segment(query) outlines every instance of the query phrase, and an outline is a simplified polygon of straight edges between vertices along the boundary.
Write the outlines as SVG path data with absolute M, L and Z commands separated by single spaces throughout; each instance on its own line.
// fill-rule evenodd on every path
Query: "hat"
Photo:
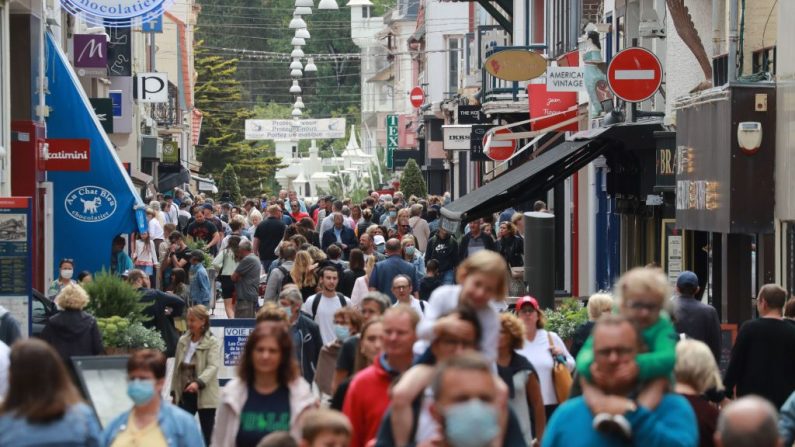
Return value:
M 171 192 L 167 192 L 164 194 L 164 198 L 167 199 L 173 199 L 173 193 Z
M 687 286 L 699 287 L 699 283 L 697 275 L 691 271 L 684 271 L 677 277 L 676 287 L 680 289 Z
M 206 209 L 212 211 L 214 210 L 213 205 L 209 204 L 210 203 L 206 203 L 202 205 L 202 209 Z
M 524 296 L 518 299 L 515 305 L 515 308 L 517 312 L 521 310 L 524 306 L 531 305 L 537 312 L 539 309 L 539 304 L 537 300 L 533 297 L 528 295 L 529 296 Z
M 191 259 L 196 259 L 203 260 L 204 258 L 204 252 L 200 250 L 193 250 L 190 254 Z
M 374 243 L 377 245 L 385 244 L 385 238 L 381 235 L 375 235 L 373 239 Z

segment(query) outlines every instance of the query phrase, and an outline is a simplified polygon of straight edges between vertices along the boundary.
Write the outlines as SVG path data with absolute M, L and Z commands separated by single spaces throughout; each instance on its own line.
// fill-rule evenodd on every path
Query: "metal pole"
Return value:
M 729 0 L 729 21 L 728 44 L 728 78 L 729 82 L 737 80 L 737 63 L 738 25 L 738 0 Z
M 155 73 L 156 69 L 156 44 L 155 39 L 156 33 L 153 31 L 149 33 L 150 35 L 150 45 L 149 49 L 150 65 L 150 71 Z
M 524 214 L 525 236 L 524 254 L 525 264 L 524 278 L 531 295 L 535 296 L 543 309 L 554 308 L 555 274 L 555 220 L 553 214 L 542 212 L 529 212 Z

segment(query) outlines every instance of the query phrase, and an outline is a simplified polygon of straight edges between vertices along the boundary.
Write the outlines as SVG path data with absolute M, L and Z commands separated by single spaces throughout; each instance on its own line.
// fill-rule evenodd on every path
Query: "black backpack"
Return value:
M 293 284 L 294 282 L 289 271 L 280 265 L 277 269 L 282 272 L 283 276 L 281 280 L 281 282 L 279 290 L 283 290 L 284 286 L 288 284 Z
M 316 315 L 319 306 L 322 293 L 317 293 L 313 299 L 312 308 L 312 312 L 311 317 L 314 322 Z M 338 291 L 336 294 L 340 302 L 341 307 L 347 307 L 347 302 L 344 295 Z

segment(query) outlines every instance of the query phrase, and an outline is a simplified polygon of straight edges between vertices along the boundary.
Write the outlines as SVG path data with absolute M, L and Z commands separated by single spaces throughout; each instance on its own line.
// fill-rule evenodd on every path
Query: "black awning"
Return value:
M 447 220 L 467 222 L 507 208 L 528 199 L 539 192 L 547 190 L 600 156 L 609 146 L 609 142 L 599 139 L 586 139 L 575 141 L 565 141 L 542 153 L 535 158 L 500 176 L 485 185 L 449 204 L 441 209 L 442 217 Z
M 161 192 L 165 192 L 181 186 L 191 181 L 191 172 L 182 166 L 179 166 L 177 172 L 174 172 L 170 169 L 166 169 L 161 165 L 159 170 L 158 189 Z

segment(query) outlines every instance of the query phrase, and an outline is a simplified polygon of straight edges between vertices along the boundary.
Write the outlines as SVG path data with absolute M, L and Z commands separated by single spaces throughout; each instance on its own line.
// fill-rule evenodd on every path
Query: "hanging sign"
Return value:
M 132 39 L 131 30 L 128 28 L 110 27 L 106 27 L 106 31 L 109 37 L 108 45 L 107 62 L 108 75 L 113 76 L 132 76 Z
M 103 26 L 108 22 L 112 22 L 117 26 L 128 28 L 145 17 L 150 18 L 161 14 L 173 4 L 175 0 L 61 0 L 61 6 L 72 15 L 80 15 L 85 22 L 97 26 Z
M 489 56 L 484 63 L 484 68 L 493 76 L 500 79 L 508 81 L 524 81 L 533 79 L 542 75 L 546 69 L 546 59 L 540 54 L 532 51 L 521 49 L 509 49 L 496 52 Z
M 114 107 L 112 98 L 91 98 L 89 99 L 95 114 L 100 122 L 103 128 L 108 135 L 112 134 L 114 131 L 114 122 L 113 111 Z
M 577 110 L 573 110 L 569 113 L 557 115 L 557 113 L 566 111 L 577 105 L 577 92 L 548 92 L 546 84 L 530 84 L 527 89 L 528 93 L 530 113 L 530 119 L 553 115 L 547 119 L 542 119 L 531 124 L 531 129 L 536 130 L 547 128 L 568 120 L 577 116 Z M 556 130 L 560 131 L 578 131 L 578 123 L 574 123 Z
M 105 76 L 107 72 L 108 44 L 105 35 L 89 34 L 77 34 L 73 36 L 74 53 L 74 65 L 79 75 L 98 75 Z
M 134 97 L 141 103 L 163 103 L 168 102 L 168 81 L 166 72 L 154 72 L 150 73 L 140 73 L 135 77 L 134 90 Z
M 399 119 L 397 115 L 387 115 L 387 137 L 386 160 L 386 166 L 388 169 L 392 169 L 394 165 L 394 153 L 398 148 L 398 142 L 399 134 L 398 129 Z
M 584 73 L 582 69 L 578 67 L 549 67 L 546 76 L 547 91 L 554 92 L 577 92 L 585 89 L 584 80 Z
M 79 171 L 86 172 L 90 171 L 90 139 L 48 139 L 48 156 L 44 166 L 47 171 Z

